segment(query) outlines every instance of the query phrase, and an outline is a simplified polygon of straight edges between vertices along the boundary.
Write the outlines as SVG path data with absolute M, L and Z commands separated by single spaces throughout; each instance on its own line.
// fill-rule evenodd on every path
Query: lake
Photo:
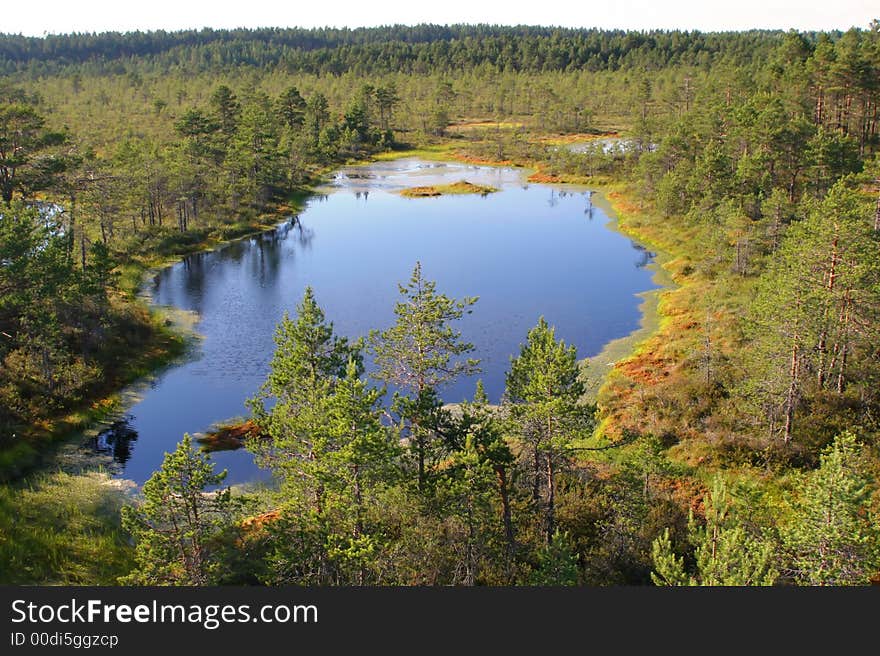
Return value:
M 424 277 L 436 281 L 438 291 L 453 297 L 478 296 L 479 301 L 457 326 L 481 359 L 482 377 L 491 400 L 499 400 L 510 359 L 542 314 L 556 328 L 557 336 L 576 346 L 580 358 L 596 355 L 607 342 L 631 333 L 639 325 L 639 293 L 652 289 L 651 253 L 609 227 L 609 218 L 587 190 L 527 183 L 521 169 L 403 159 L 341 169 L 308 203 L 302 212 L 271 231 L 230 244 L 218 250 L 193 255 L 161 271 L 145 288 L 155 304 L 195 313 L 195 330 L 200 337 L 189 358 L 159 374 L 123 418 L 91 444 L 114 461 L 116 475 L 143 483 L 185 433 L 204 432 L 218 421 L 246 414 L 245 402 L 263 382 L 274 347 L 273 332 L 285 309 L 292 313 L 308 284 L 314 288 L 317 300 L 338 333 L 354 338 L 391 324 L 399 284 L 407 281 L 417 260 L 421 262 Z M 407 187 L 463 181 L 500 188 L 494 194 L 404 198 L 397 192 Z M 245 450 L 212 454 L 219 467 L 229 469 L 229 484 L 267 479 Z M 441 395 L 449 403 L 472 397 L 477 376 L 446 386 Z

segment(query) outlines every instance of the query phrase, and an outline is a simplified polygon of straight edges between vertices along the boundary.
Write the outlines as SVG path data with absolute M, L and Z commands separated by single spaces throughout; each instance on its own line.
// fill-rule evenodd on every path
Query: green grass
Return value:
M 128 572 L 132 565 L 132 548 L 119 523 L 119 510 L 127 495 L 105 474 L 70 475 L 64 472 L 38 475 L 20 486 L 0 486 L 0 584 L 112 585 L 116 583 L 116 578 Z
M 432 161 L 449 161 L 456 146 L 454 143 L 446 142 L 447 143 L 428 145 L 422 145 L 383 152 L 372 155 L 368 161 L 391 161 L 404 158 L 417 158 Z

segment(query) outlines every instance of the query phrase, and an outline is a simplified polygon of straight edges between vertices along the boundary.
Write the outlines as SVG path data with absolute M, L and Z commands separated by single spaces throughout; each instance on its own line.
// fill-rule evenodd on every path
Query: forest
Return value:
M 880 582 L 880 22 L 845 32 L 637 32 L 481 25 L 72 34 L 38 37 L 0 36 L 0 582 L 126 585 L 864 585 Z M 345 163 L 409 156 L 524 167 L 540 183 L 587 186 L 607 198 L 623 233 L 657 251 L 670 284 L 658 296 L 655 325 L 588 390 L 584 379 L 598 368 L 539 318 L 510 359 L 501 403 L 490 403 L 480 385 L 468 403 L 446 403 L 439 390 L 453 379 L 479 371 L 481 354 L 460 335 L 459 319 L 481 310 L 478 298 L 449 296 L 414 263 L 411 278 L 400 282 L 394 325 L 349 340 L 338 334 L 311 287 L 277 326 L 269 374 L 248 402 L 242 442 L 276 483 L 264 488 L 227 487 L 209 452 L 188 434 L 143 487 L 133 492 L 101 470 L 52 468 L 51 454 L 78 432 L 121 411 L 120 389 L 181 357 L 189 339 L 137 295 L 145 275 L 186 255 L 270 228 L 300 209 L 321 180 Z

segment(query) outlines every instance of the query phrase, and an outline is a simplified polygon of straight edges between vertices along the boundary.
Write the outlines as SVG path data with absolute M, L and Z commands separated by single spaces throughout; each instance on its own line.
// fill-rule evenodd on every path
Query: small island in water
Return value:
M 433 197 L 444 195 L 477 194 L 485 195 L 499 191 L 498 189 L 490 186 L 475 184 L 464 180 L 449 184 L 445 184 L 425 186 L 419 186 L 403 189 L 400 193 L 402 196 L 410 198 Z

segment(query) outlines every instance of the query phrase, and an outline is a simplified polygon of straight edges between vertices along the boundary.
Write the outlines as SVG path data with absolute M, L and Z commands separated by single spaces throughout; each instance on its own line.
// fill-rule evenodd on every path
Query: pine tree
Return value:
M 501 420 L 496 408 L 490 407 L 482 380 L 478 380 L 473 401 L 462 405 L 459 432 L 466 436 L 466 451 L 471 450 L 478 463 L 490 471 L 494 480 L 491 486 L 492 490 L 497 497 L 505 539 L 505 558 L 508 562 L 514 557 L 517 545 L 512 515 L 512 497 L 513 491 L 512 478 L 515 466 L 515 457 L 505 437 Z
M 711 490 L 704 498 L 706 521 L 705 526 L 699 524 L 691 511 L 688 526 L 689 540 L 694 549 L 695 571 L 693 575 L 686 573 L 683 558 L 675 556 L 667 528 L 654 542 L 652 548 L 655 571 L 651 573 L 655 585 L 728 586 L 772 586 L 778 577 L 778 573 L 773 564 L 774 546 L 772 542 L 761 537 L 752 536 L 737 522 L 732 502 L 723 479 L 718 475 L 713 481 Z
M 385 390 L 372 388 L 359 377 L 359 366 L 350 359 L 345 375 L 327 401 L 325 408 L 325 430 L 317 445 L 315 464 L 321 470 L 316 474 L 323 483 L 324 498 L 321 512 L 333 522 L 328 537 L 331 558 L 336 560 L 345 580 L 359 584 L 365 584 L 370 555 L 382 547 L 382 535 L 375 529 L 377 492 L 396 483 L 399 477 L 399 443 L 395 431 L 382 424 L 380 403 Z
M 491 581 L 512 584 L 516 566 L 517 549 L 511 497 L 514 457 L 505 440 L 496 410 L 489 406 L 482 383 L 478 381 L 474 401 L 461 404 L 453 429 L 457 435 L 457 446 L 451 453 L 436 476 L 433 501 L 430 510 L 458 527 L 458 546 L 455 551 L 459 565 L 456 569 L 459 577 L 455 582 L 470 586 Z
M 377 369 L 373 374 L 375 378 L 400 390 L 395 393 L 395 408 L 406 423 L 417 462 L 419 487 L 424 488 L 427 476 L 427 463 L 444 424 L 449 423 L 438 396 L 439 387 L 463 375 L 477 373 L 479 360 L 470 358 L 457 359 L 473 351 L 473 345 L 461 340 L 461 335 L 450 324 L 469 312 L 477 297 L 468 297 L 458 301 L 436 292 L 436 283 L 422 278 L 421 264 L 417 262 L 408 285 L 398 285 L 402 299 L 395 304 L 396 323 L 387 330 L 371 332 L 370 343 Z
M 274 530 L 276 537 L 276 553 L 273 566 L 278 580 L 297 583 L 363 584 L 376 579 L 372 569 L 372 558 L 384 546 L 376 501 L 383 490 L 394 485 L 399 477 L 399 443 L 395 431 L 382 424 L 380 402 L 385 390 L 371 387 L 359 377 L 360 366 L 353 358 L 347 365 L 345 375 L 315 405 L 311 412 L 315 419 L 309 434 L 310 451 L 307 457 L 293 457 L 285 468 L 286 480 L 282 492 L 282 520 Z
M 359 343 L 350 344 L 346 338 L 335 335 L 332 322 L 327 323 L 323 311 L 316 302 L 312 288 L 308 286 L 292 320 L 286 312 L 276 329 L 274 337 L 276 348 L 270 363 L 270 371 L 258 394 L 247 402 L 257 423 L 271 438 L 267 445 L 256 444 L 252 445 L 260 459 L 284 478 L 286 470 L 295 465 L 297 460 L 312 458 L 315 450 L 314 435 L 318 429 L 324 400 L 332 392 L 337 381 L 345 376 L 348 364 L 351 360 L 358 369 L 362 369 Z M 265 408 L 268 400 L 274 402 L 270 409 Z
M 280 95 L 276 102 L 277 112 L 282 122 L 288 129 L 293 130 L 298 129 L 304 124 L 306 103 L 299 91 L 295 86 L 290 86 Z
M 536 586 L 573 586 L 578 584 L 578 573 L 577 556 L 573 542 L 567 533 L 560 533 L 557 529 L 546 546 L 544 546 L 538 554 L 538 564 L 531 577 L 529 583 Z
M 227 472 L 215 473 L 213 464 L 207 456 L 193 449 L 191 436 L 186 434 L 173 453 L 166 454 L 162 465 L 143 486 L 144 501 L 140 505 L 123 507 L 122 526 L 134 536 L 137 568 L 120 582 L 131 585 L 205 585 L 216 583 L 223 573 L 222 547 L 224 535 L 231 529 L 235 504 L 229 488 L 212 491 L 207 489 L 221 485 Z
M 592 423 L 592 411 L 581 403 L 584 389 L 575 347 L 555 338 L 555 330 L 541 317 L 537 325 L 529 331 L 526 343 L 521 347 L 519 356 L 513 358 L 506 379 L 505 404 L 513 421 L 521 446 L 521 456 L 529 461 L 533 477 L 533 498 L 543 506 L 545 539 L 549 545 L 555 532 L 555 504 L 556 482 L 559 471 L 567 462 L 567 452 L 573 440 L 587 431 Z
M 50 131 L 45 126 L 45 118 L 37 112 L 30 98 L 20 91 L 0 88 L 0 183 L 0 198 L 8 207 L 16 192 L 23 196 L 31 196 L 34 192 L 47 188 L 55 176 L 63 170 L 63 158 L 43 157 L 49 149 L 62 144 L 68 139 L 66 133 Z
M 871 575 L 880 567 L 880 532 L 876 517 L 872 515 L 870 501 L 872 482 L 863 470 L 861 450 L 853 433 L 842 433 L 822 454 L 820 467 L 808 476 L 788 526 L 784 527 L 782 536 L 788 559 L 790 573 L 798 583 L 806 585 L 856 585 L 867 584 Z

